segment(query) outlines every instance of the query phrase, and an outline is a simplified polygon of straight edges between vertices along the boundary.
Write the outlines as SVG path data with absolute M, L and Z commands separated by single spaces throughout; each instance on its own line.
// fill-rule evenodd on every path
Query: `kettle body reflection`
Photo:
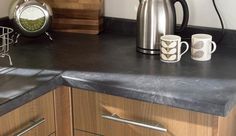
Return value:
M 167 34 L 174 34 L 175 31 L 183 31 L 187 26 L 189 18 L 189 13 L 188 6 L 185 0 L 140 0 L 137 17 L 137 39 L 136 37 L 137 43 L 136 41 L 137 47 L 137 51 L 147 54 L 159 54 L 160 50 L 159 51 L 160 43 L 160 37 Z M 183 8 L 183 21 L 181 27 L 178 29 L 176 29 L 176 13 L 174 5 L 176 2 L 180 2 Z

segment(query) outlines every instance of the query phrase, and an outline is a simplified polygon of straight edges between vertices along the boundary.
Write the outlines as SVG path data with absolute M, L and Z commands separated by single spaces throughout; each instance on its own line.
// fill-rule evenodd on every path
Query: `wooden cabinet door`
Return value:
M 53 93 L 51 92 L 38 98 L 4 115 L 0 117 L 0 136 L 11 136 L 23 131 L 23 129 L 30 128 L 30 131 L 26 132 L 23 136 L 47 136 L 55 132 L 54 116 Z M 35 125 L 35 127 L 31 126 Z
M 101 112 L 99 104 L 100 103 L 99 99 L 98 94 L 93 92 L 87 91 L 82 91 L 78 89 L 72 89 L 73 103 L 73 105 L 74 127 L 76 129 L 93 133 L 100 134 L 101 130 L 100 131 L 101 117 Z
M 54 94 L 55 116 L 56 132 L 56 136 L 73 136 L 73 130 L 72 117 L 73 119 L 72 111 L 71 88 L 63 86 L 58 88 L 54 91 Z

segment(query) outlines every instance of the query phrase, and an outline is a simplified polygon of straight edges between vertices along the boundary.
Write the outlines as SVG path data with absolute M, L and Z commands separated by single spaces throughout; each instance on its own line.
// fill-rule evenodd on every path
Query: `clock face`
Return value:
M 45 15 L 43 11 L 39 8 L 35 6 L 29 6 L 23 10 L 20 15 L 20 23 L 22 27 L 26 30 L 31 32 L 35 32 L 39 30 L 44 26 L 45 22 Z

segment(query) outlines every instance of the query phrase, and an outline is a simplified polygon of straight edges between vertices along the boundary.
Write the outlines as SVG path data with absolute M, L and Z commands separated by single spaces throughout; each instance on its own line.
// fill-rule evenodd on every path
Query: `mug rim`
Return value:
M 162 35 L 160 39 L 166 41 L 176 41 L 180 40 L 181 42 L 181 37 L 177 35 L 163 35 L 163 37 Z
M 200 33 L 198 34 L 196 34 L 192 35 L 192 38 L 201 39 L 212 39 L 212 35 Z

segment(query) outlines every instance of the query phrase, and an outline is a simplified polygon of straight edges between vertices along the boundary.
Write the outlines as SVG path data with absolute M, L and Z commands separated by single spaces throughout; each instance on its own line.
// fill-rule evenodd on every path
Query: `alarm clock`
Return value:
M 51 36 L 47 33 L 47 31 L 49 28 L 51 24 L 52 20 L 52 14 L 53 16 L 52 10 L 49 5 L 42 1 L 34 0 L 16 0 L 11 7 L 9 18 L 12 22 L 17 33 L 16 39 L 16 43 L 20 35 L 21 35 L 29 37 L 33 37 L 38 36 L 44 33 L 49 36 L 50 39 L 52 40 Z

